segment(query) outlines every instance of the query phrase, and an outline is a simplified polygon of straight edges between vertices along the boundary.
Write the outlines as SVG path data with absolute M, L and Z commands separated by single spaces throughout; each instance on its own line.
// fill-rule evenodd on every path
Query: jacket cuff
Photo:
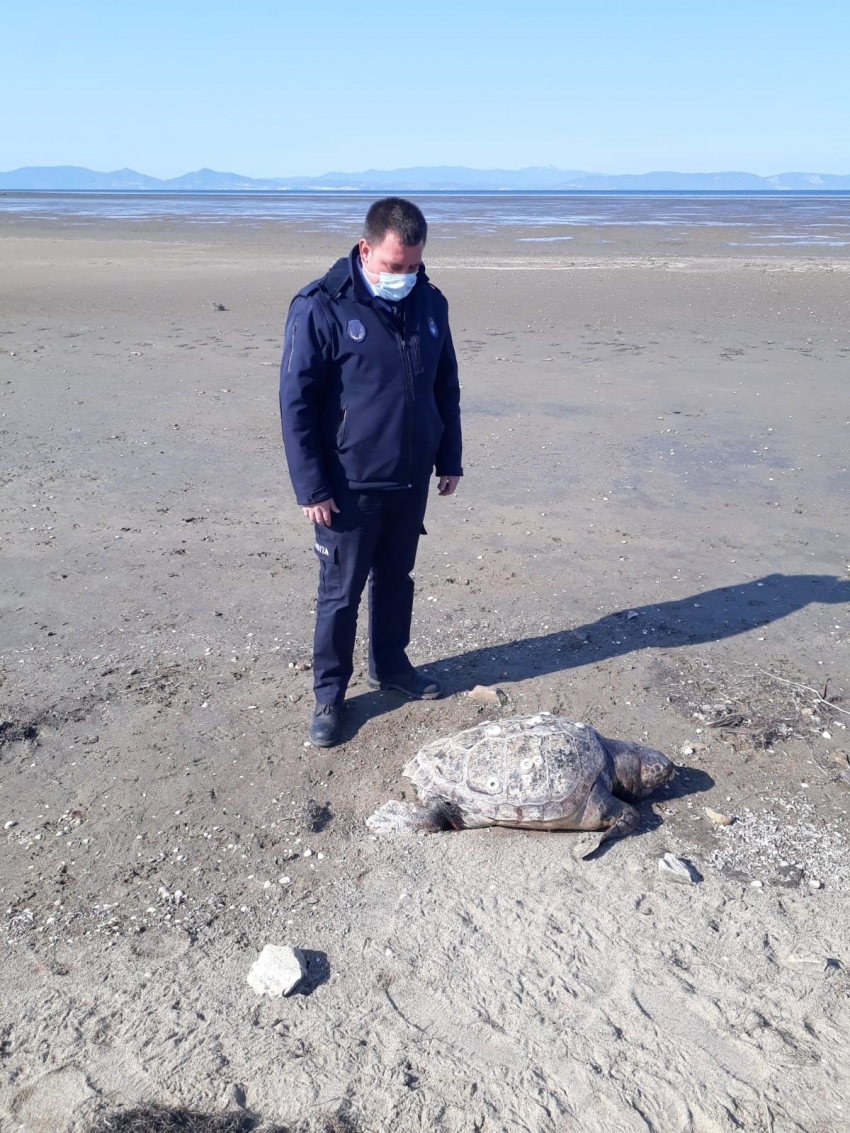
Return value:
M 438 466 L 435 472 L 435 477 L 448 476 L 452 476 L 463 477 L 464 473 L 462 468 L 450 471 L 445 469 L 443 469 Z
M 327 500 L 333 498 L 333 492 L 327 488 L 321 488 L 307 496 L 302 498 L 298 498 L 298 502 L 300 506 L 314 506 Z

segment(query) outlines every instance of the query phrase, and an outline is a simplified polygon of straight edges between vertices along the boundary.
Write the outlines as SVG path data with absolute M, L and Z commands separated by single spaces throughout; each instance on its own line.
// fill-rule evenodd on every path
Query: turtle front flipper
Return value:
M 366 819 L 366 826 L 375 835 L 429 833 L 441 832 L 453 827 L 438 802 L 432 802 L 425 806 L 412 804 L 391 799 Z
M 577 859 L 587 859 L 597 852 L 605 842 L 626 836 L 636 829 L 640 821 L 640 813 L 636 808 L 612 795 L 601 781 L 597 780 L 590 793 L 580 827 L 584 831 L 594 831 L 594 834 L 587 834 L 578 839 L 573 849 L 573 857 Z

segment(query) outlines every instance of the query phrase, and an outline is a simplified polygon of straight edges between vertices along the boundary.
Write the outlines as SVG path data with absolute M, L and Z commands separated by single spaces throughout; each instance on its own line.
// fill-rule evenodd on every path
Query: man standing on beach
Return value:
M 314 641 L 314 690 L 316 702 L 308 733 L 312 743 L 329 747 L 339 739 L 341 707 L 352 672 L 358 606 L 367 577 L 369 581 L 369 687 L 395 689 L 417 699 L 435 699 L 442 692 L 436 681 L 415 669 L 407 658 L 414 590 L 411 576 L 425 512 L 430 476 L 436 471 L 440 496 L 452 496 L 462 475 L 459 381 L 445 298 L 429 281 L 421 261 L 428 230 L 423 213 L 408 200 L 387 197 L 370 206 L 360 242 L 323 277 L 301 290 L 291 304 L 285 332 L 280 385 L 280 405 L 284 444 L 292 484 L 303 513 L 313 524 L 320 572 Z

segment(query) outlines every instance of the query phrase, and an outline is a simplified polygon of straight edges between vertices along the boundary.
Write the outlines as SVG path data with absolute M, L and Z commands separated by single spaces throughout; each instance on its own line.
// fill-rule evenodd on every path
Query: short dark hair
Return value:
M 371 245 L 381 244 L 389 230 L 394 232 L 404 246 L 413 247 L 427 240 L 427 223 L 420 209 L 410 201 L 396 197 L 389 197 L 377 201 L 371 205 L 366 216 L 364 226 L 364 239 Z

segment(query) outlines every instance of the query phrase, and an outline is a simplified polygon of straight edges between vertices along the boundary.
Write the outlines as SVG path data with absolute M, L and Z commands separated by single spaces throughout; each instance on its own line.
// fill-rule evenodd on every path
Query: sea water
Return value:
M 655 192 L 482 192 L 411 192 L 442 239 L 451 238 L 454 230 L 488 234 L 510 229 L 517 242 L 557 244 L 568 241 L 576 228 L 591 226 L 610 228 L 715 228 L 728 230 L 726 242 L 731 247 L 751 248 L 793 246 L 850 247 L 850 193 L 830 192 L 783 193 Z M 309 193 L 282 191 L 234 193 L 142 193 L 128 192 L 92 193 L 0 192 L 0 219 L 13 226 L 15 222 L 51 222 L 87 226 L 103 221 L 139 223 L 152 221 L 210 225 L 282 223 L 307 232 L 350 232 L 358 229 L 374 193 L 328 191 Z

